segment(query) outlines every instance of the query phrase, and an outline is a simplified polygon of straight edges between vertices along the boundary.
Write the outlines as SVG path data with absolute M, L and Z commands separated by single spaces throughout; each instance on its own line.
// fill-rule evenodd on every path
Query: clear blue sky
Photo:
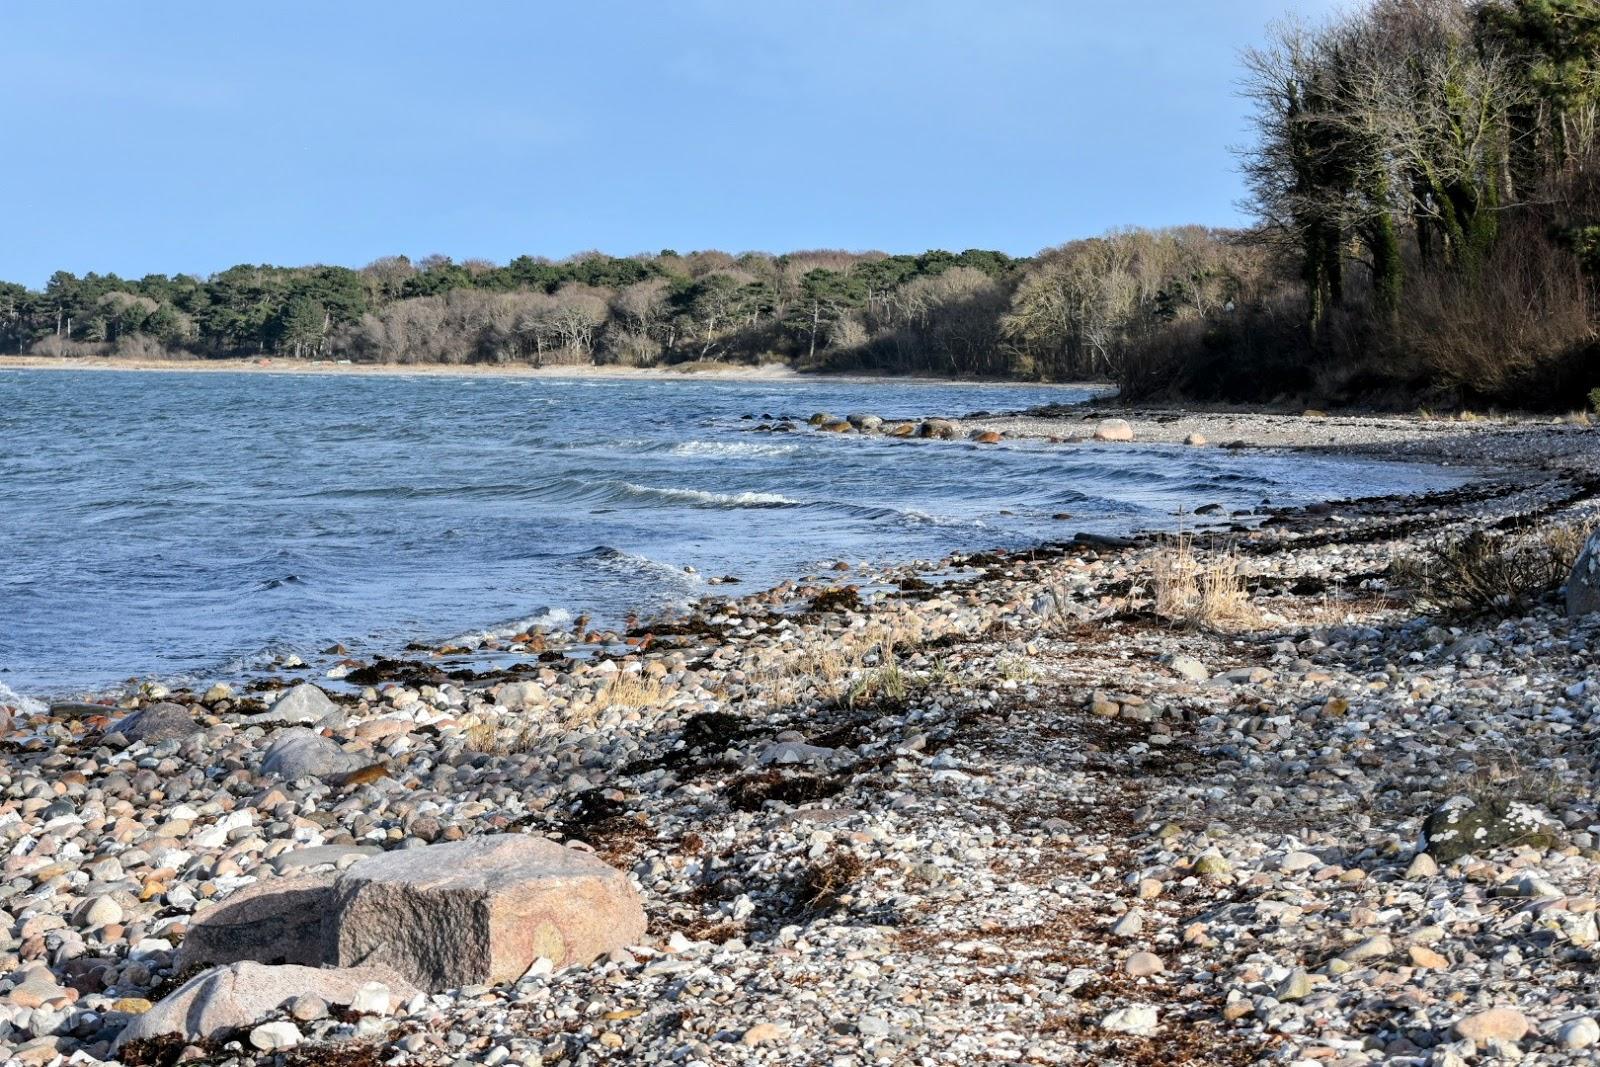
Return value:
M 1332 0 L 658 0 L 534 3 L 527 0 L 275 0 L 271 3 L 6 0 L 0 6 L 0 90 L 6 157 L 0 168 L 0 278 L 39 286 L 54 269 L 205 274 L 237 262 L 361 264 L 388 253 L 507 259 L 523 252 L 557 257 L 584 250 L 876 248 L 894 252 L 993 246 L 1019 255 L 1117 225 L 1238 222 L 1239 179 L 1227 147 L 1244 139 L 1243 105 L 1234 97 L 1238 51 L 1290 11 L 1320 15 Z

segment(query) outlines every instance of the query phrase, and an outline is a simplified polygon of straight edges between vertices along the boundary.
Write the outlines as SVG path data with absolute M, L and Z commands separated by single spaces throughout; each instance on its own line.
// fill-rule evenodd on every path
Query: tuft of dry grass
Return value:
M 1523 803 L 1548 810 L 1559 810 L 1570 797 L 1568 789 L 1557 770 L 1551 767 L 1540 768 L 1527 765 L 1519 754 L 1509 749 L 1501 748 L 1473 754 L 1471 767 L 1459 768 L 1439 794 L 1444 796 L 1465 795 L 1482 804 L 1503 800 Z
M 500 736 L 501 716 L 497 714 L 481 714 L 476 720 L 468 725 L 465 732 L 465 742 L 467 750 L 475 752 L 500 754 L 510 750 Z
M 664 697 L 664 692 L 658 679 L 641 671 L 619 671 L 607 680 L 590 700 L 574 703 L 563 720 L 568 728 L 592 724 L 603 711 L 612 708 L 647 708 L 660 704 Z
M 1159 615 L 1191 627 L 1211 629 L 1248 628 L 1258 623 L 1258 613 L 1246 590 L 1239 568 L 1239 557 L 1233 550 L 1197 555 L 1190 536 L 1182 535 L 1169 541 L 1155 560 L 1153 570 L 1154 611 Z
M 663 689 L 658 679 L 641 671 L 620 671 L 615 674 L 598 695 L 595 703 L 600 707 L 646 708 L 659 704 L 663 698 Z
M 851 684 L 845 700 L 848 707 L 853 708 L 870 705 L 903 703 L 907 698 L 909 690 L 905 674 L 896 660 L 888 659 L 879 666 L 858 674 Z
M 994 672 L 997 677 L 1005 681 L 1027 682 L 1035 680 L 1038 676 L 1038 669 L 1032 661 L 1020 656 L 1007 655 L 999 657 L 994 663 Z
M 1565 582 L 1590 532 L 1576 523 L 1552 523 L 1532 530 L 1509 533 L 1494 532 L 1478 529 L 1437 543 L 1426 554 L 1398 559 L 1390 571 L 1395 579 L 1416 589 L 1424 598 L 1451 612 L 1467 615 L 1508 615 L 1521 613 Z
M 808 682 L 822 700 L 854 707 L 865 703 L 904 700 L 909 688 L 906 672 L 900 667 L 896 648 L 915 647 L 921 643 L 920 624 L 913 620 L 871 625 L 833 637 L 824 637 L 804 647 L 782 667 L 774 670 L 768 684 L 769 688 L 794 695 L 795 687 Z

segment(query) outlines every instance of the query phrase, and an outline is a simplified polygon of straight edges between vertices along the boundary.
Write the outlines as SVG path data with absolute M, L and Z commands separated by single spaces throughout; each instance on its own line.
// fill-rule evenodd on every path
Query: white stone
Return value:
M 294 1047 L 300 1043 L 302 1035 L 293 1023 L 286 1021 L 277 1021 L 256 1026 L 249 1034 L 249 1042 L 254 1048 L 265 1051 Z
M 1576 1050 L 1588 1048 L 1600 1041 L 1600 1023 L 1589 1016 L 1565 1023 L 1556 1033 L 1556 1043 L 1565 1050 Z
M 1134 434 L 1131 426 L 1126 420 L 1118 418 L 1112 418 L 1101 421 L 1095 431 L 1094 438 L 1099 441 L 1116 442 L 1128 442 L 1134 440 Z
M 1155 1007 L 1143 1005 L 1135 1005 L 1113 1011 L 1101 1021 L 1102 1029 L 1139 1036 L 1153 1036 L 1159 1030 L 1158 1013 Z
M 376 982 L 370 982 L 358 989 L 350 1004 L 350 1009 L 360 1014 L 373 1015 L 386 1015 L 390 1012 L 391 992 L 386 985 Z

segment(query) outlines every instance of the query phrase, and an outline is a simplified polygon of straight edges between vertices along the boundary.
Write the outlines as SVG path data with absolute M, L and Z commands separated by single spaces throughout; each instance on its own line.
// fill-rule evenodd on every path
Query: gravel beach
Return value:
M 98 700 L 0 714 L 0 1046 L 10 1063 L 449 1064 L 1361 1064 L 1590 1063 L 1600 1042 L 1600 615 L 1570 618 L 1556 594 L 1485 615 L 1446 611 L 1431 600 L 1420 556 L 1466 530 L 1589 529 L 1600 516 L 1600 437 L 1574 422 L 1092 410 L 951 419 L 951 435 L 1085 439 L 1115 416 L 1138 443 L 1331 450 L 1473 468 L 1463 489 L 1198 521 L 1192 538 L 1096 538 L 884 568 L 860 562 L 619 632 L 534 633 L 337 668 L 330 679 L 285 669 L 259 686 L 174 692 L 154 683 Z M 1184 618 L 1162 603 L 1179 558 L 1237 575 L 1244 592 L 1223 616 Z M 552 900 L 581 891 L 587 904 L 569 916 Z

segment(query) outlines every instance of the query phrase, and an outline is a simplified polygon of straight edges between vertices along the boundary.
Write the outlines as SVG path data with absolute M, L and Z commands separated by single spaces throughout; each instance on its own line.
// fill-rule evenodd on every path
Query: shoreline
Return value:
M 1037 382 L 1021 380 L 838 372 L 804 371 L 783 363 L 756 364 L 696 363 L 650 367 L 590 364 L 536 367 L 520 364 L 408 364 L 301 361 L 285 359 L 207 359 L 185 360 L 127 359 L 105 357 L 0 356 L 0 373 L 11 370 L 182 373 L 240 373 L 399 377 L 578 379 L 693 381 L 700 380 L 807 383 L 918 384 L 987 387 L 1112 390 L 1108 383 L 1080 382 Z
M 1560 460 L 1582 452 L 1590 439 L 1585 429 L 1563 421 L 1511 416 L 1466 422 L 1399 416 L 1302 416 L 1260 412 L 1182 412 L 1164 408 L 1127 408 L 1115 413 L 1133 421 L 1137 445 L 1185 446 L 1186 439 L 1197 432 L 1207 437 L 1205 446 L 1230 450 L 1323 451 L 1360 458 L 1439 467 L 1471 467 L 1484 482 L 1501 480 L 1518 469 L 1561 470 Z M 1092 430 L 1109 413 L 1086 405 L 1083 411 L 1068 415 L 1037 416 L 1020 414 L 948 418 L 957 442 L 988 430 L 999 431 L 1008 439 L 1048 441 L 1061 447 L 1092 443 Z M 9 691 L 32 703 L 74 700 L 115 701 L 129 692 L 129 683 L 100 687 L 70 687 L 57 691 Z M 365 655 L 374 660 L 404 658 L 401 645 L 424 646 L 431 638 L 418 634 L 386 649 L 365 649 Z M 228 680 L 230 684 L 250 684 L 273 675 L 275 668 L 268 667 Z M 177 686 L 181 680 L 156 676 L 133 675 L 139 685 Z M 487 634 L 500 624 L 492 620 L 460 631 L 459 636 Z M 1167 536 L 1160 528 L 1136 528 L 1128 536 L 1145 539 Z M 565 603 L 550 608 L 570 618 L 589 616 Z M 886 569 L 911 565 L 871 559 L 868 564 Z M 814 575 L 795 575 L 780 585 L 820 579 Z M 989 546 L 984 552 L 1019 552 L 1026 548 Z M 313 666 L 294 669 L 307 672 L 319 661 L 310 650 L 303 650 Z M 638 377 L 654 377 L 655 371 L 639 370 Z M 1047 549 L 1053 542 L 1043 541 L 1032 548 Z M 701 596 L 717 597 L 715 590 Z
M 357 863 L 372 851 L 517 831 L 575 843 L 629 875 L 650 919 L 644 942 L 589 966 L 450 993 L 354 1023 L 333 1016 L 297 1022 L 313 1056 L 343 1046 L 402 1064 L 441 1065 L 503 1045 L 516 1062 L 659 1051 L 663 1033 L 706 1063 L 752 1064 L 800 1046 L 870 1061 L 1239 1064 L 1305 1059 L 1350 1066 L 1454 1045 L 1514 1011 L 1524 1064 L 1569 1063 L 1576 1022 L 1600 1015 L 1600 984 L 1591 967 L 1600 880 L 1600 765 L 1586 754 L 1599 734 L 1600 618 L 1573 621 L 1543 601 L 1500 617 L 1432 618 L 1389 565 L 1455 529 L 1595 522 L 1600 516 L 1600 450 L 1593 432 L 1527 421 L 1442 431 L 1416 423 L 1357 427 L 1320 422 L 1301 446 L 1496 469 L 1454 491 L 1284 510 L 1252 532 L 1194 536 L 1196 558 L 1232 568 L 1246 591 L 1226 616 L 1188 624 L 1161 603 L 1174 543 L 1147 536 L 958 555 L 926 565 L 857 568 L 701 603 L 669 627 L 629 633 L 549 635 L 529 666 L 475 680 L 452 677 L 461 654 L 419 649 L 377 671 L 322 732 L 365 776 L 268 774 L 272 694 L 150 692 L 102 709 L 64 708 L 0 751 L 13 778 L 77 775 L 125 809 L 117 836 L 51 824 L 93 864 L 125 854 L 118 880 L 64 884 L 46 855 L 21 854 L 9 872 L 37 888 L 18 897 L 87 939 L 95 966 L 44 968 L 66 1019 L 97 1012 L 87 1030 L 23 1036 L 33 1049 L 100 1054 L 125 1020 L 147 1012 L 183 959 L 176 949 L 219 895 Z M 1417 852 L 1422 821 L 1456 794 L 1515 797 L 1551 812 L 1559 841 L 1510 841 L 1452 861 Z M 162 704 L 179 724 L 172 738 L 128 739 L 125 715 Z M 1014 436 L 1078 433 L 1077 418 L 1006 423 Z M 139 794 L 137 771 L 159 760 L 174 796 Z M 126 922 L 95 925 L 92 893 L 116 900 Z M 1192 426 L 1152 419 L 1137 439 L 1162 441 Z M 601 655 L 570 658 L 571 642 L 594 636 Z M 230 790 L 207 772 L 238 767 Z M 739 973 L 736 985 L 684 975 Z

